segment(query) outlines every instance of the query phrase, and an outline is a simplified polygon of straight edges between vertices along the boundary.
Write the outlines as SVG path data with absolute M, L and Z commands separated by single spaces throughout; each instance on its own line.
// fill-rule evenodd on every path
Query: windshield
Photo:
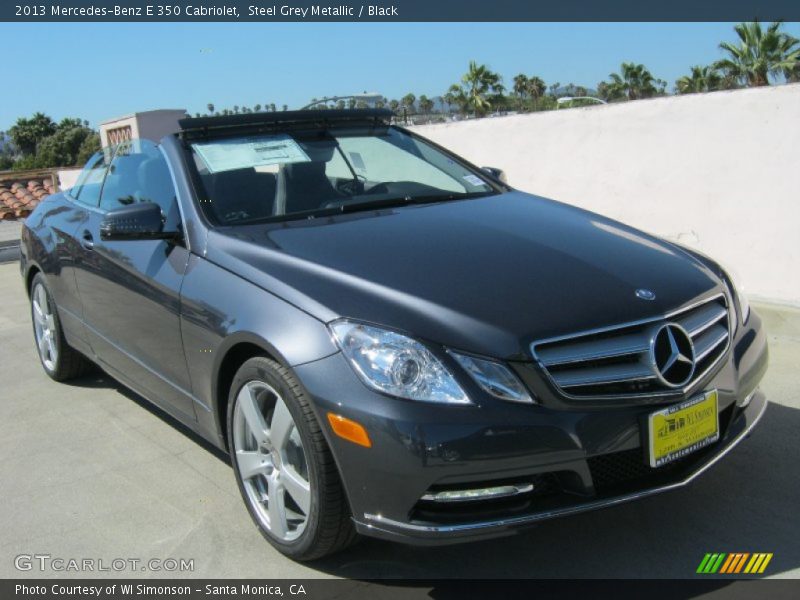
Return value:
M 372 209 L 404 204 L 450 200 L 494 194 L 499 191 L 482 172 L 468 168 L 450 156 L 398 129 L 387 127 L 376 130 L 331 130 L 296 133 L 262 134 L 194 142 L 190 146 L 202 188 L 200 204 L 212 222 L 225 225 L 265 220 L 278 220 L 324 214 Z

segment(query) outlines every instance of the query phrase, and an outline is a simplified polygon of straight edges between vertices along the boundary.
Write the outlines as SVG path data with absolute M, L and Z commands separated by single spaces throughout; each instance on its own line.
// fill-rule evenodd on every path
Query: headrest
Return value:
M 303 150 L 308 156 L 312 162 L 319 162 L 326 163 L 331 160 L 336 149 L 336 143 L 332 140 L 315 140 L 311 141 L 297 141 Z
M 140 188 L 146 190 L 169 190 L 173 187 L 170 173 L 166 164 L 162 159 L 156 158 L 151 158 L 138 166 L 137 175 Z

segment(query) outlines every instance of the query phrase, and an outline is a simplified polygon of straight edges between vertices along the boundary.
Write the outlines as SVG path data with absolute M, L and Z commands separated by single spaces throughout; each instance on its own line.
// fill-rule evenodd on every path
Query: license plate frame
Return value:
M 648 459 L 651 468 L 661 467 L 711 444 L 719 440 L 719 413 L 718 390 L 712 389 L 683 402 L 651 413 L 647 416 L 648 430 Z

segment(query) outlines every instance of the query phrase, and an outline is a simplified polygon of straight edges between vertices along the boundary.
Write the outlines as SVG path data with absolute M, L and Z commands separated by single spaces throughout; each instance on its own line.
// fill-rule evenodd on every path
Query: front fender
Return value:
M 227 400 L 226 391 L 220 391 L 220 375 L 229 364 L 225 360 L 243 346 L 255 346 L 286 367 L 292 367 L 326 357 L 338 351 L 324 323 L 275 295 L 199 256 L 191 254 L 181 290 L 181 327 L 184 350 L 192 382 L 193 394 L 198 404 L 198 418 L 206 428 L 223 434 L 221 405 Z

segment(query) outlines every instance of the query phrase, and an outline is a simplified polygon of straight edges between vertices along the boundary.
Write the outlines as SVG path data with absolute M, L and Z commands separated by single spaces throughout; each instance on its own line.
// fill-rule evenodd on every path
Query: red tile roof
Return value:
M 10 220 L 26 217 L 41 200 L 54 192 L 52 178 L 36 178 L 22 181 L 11 179 L 0 179 L 0 220 Z

